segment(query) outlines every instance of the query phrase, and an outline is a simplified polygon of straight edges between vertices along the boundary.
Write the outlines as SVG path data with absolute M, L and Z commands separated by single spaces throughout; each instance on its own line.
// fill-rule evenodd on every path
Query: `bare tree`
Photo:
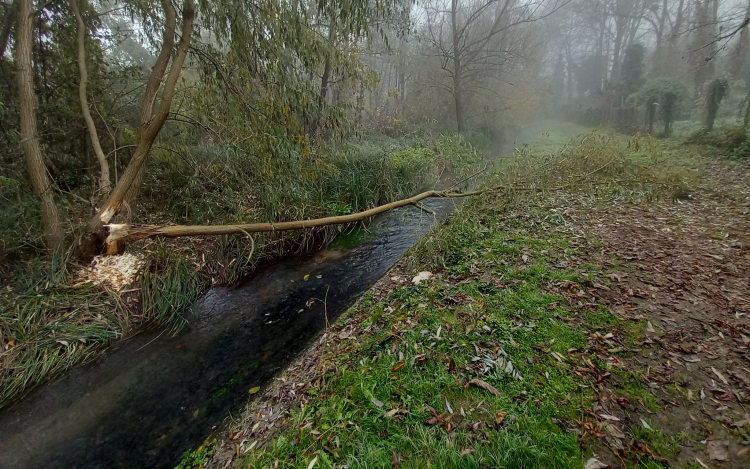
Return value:
M 37 104 L 33 81 L 32 58 L 33 36 L 33 24 L 35 13 L 32 0 L 18 0 L 18 20 L 16 40 L 16 75 L 19 99 L 21 143 L 34 191 L 41 200 L 41 217 L 44 243 L 49 250 L 56 250 L 62 245 L 64 238 L 60 215 L 54 199 L 54 190 L 49 177 L 40 146 L 37 123 Z
M 450 78 L 451 84 L 449 91 L 454 100 L 457 129 L 460 133 L 465 130 L 468 99 L 468 95 L 477 88 L 475 81 L 480 77 L 485 77 L 498 71 L 504 63 L 517 58 L 522 51 L 509 49 L 507 33 L 523 24 L 534 22 L 547 16 L 560 7 L 560 3 L 547 4 L 545 0 L 522 2 L 515 0 L 483 0 L 464 2 L 457 0 L 451 0 L 448 10 L 444 9 L 442 2 L 438 1 L 426 5 L 427 12 L 425 38 L 433 48 L 433 54 L 440 59 L 441 67 Z

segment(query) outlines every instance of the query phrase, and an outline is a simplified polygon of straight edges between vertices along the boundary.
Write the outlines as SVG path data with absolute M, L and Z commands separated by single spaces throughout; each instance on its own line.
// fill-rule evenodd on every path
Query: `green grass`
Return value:
M 544 292 L 540 287 L 552 281 L 580 280 L 576 272 L 551 268 L 541 251 L 561 252 L 565 247 L 564 239 L 545 240 L 520 235 L 517 231 L 496 231 L 463 243 L 463 255 L 455 259 L 456 269 L 444 274 L 465 275 L 465 265 L 479 265 L 484 274 L 502 280 L 503 286 L 475 277 L 431 281 L 423 285 L 396 288 L 382 303 L 367 298 L 340 320 L 341 324 L 358 323 L 360 327 L 374 326 L 353 350 L 326 357 L 336 372 L 326 377 L 325 384 L 310 392 L 309 401 L 293 417 L 290 429 L 279 436 L 270 450 L 252 451 L 239 462 L 240 467 L 268 467 L 278 460 L 280 467 L 306 467 L 315 456 L 319 468 L 345 464 L 351 467 L 391 467 L 394 452 L 401 457 L 401 467 L 477 467 L 481 465 L 505 467 L 580 467 L 582 455 L 576 435 L 561 428 L 552 419 L 571 423 L 580 418 L 580 406 L 590 406 L 592 396 L 580 386 L 583 382 L 572 370 L 569 359 L 561 363 L 550 352 L 566 358 L 569 349 L 584 349 L 587 337 L 556 317 L 569 314 L 565 307 L 549 308 L 551 303 L 564 303 L 564 298 Z M 439 414 L 454 412 L 450 432 L 446 424 L 425 424 L 432 416 L 429 406 Z M 478 377 L 501 391 L 501 397 L 466 382 Z M 499 215 L 488 212 L 482 221 L 489 223 L 500 221 Z M 517 265 L 525 254 L 536 259 L 527 265 Z M 502 363 L 506 353 L 517 377 Z M 489 255 L 488 250 L 498 248 L 504 255 Z M 507 413 L 502 424 L 497 424 L 498 413 Z M 458 304 L 448 298 L 462 299 Z M 496 262 L 502 258 L 508 265 Z

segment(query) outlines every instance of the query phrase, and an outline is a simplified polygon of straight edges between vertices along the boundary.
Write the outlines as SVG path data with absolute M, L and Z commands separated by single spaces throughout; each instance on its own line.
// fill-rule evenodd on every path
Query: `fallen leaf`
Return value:
M 470 448 L 465 448 L 461 450 L 460 456 L 463 457 L 474 452 L 474 449 Z
M 696 461 L 705 469 L 709 469 L 709 467 L 698 458 L 696 456 Z
M 711 369 L 716 376 L 726 385 L 730 384 L 729 383 L 727 379 L 717 370 L 713 367 L 711 367 Z
M 257 387 L 250 388 L 248 392 L 250 393 L 248 394 L 254 394 L 260 391 L 260 387 L 259 386 L 255 386 Z
M 729 442 L 726 440 L 715 440 L 707 442 L 706 447 L 710 459 L 718 461 L 724 461 L 728 460 L 728 454 Z
M 310 274 L 306 274 L 303 278 L 305 282 L 306 281 L 309 280 L 310 276 Z M 313 463 L 317 461 L 317 456 L 313 461 Z M 313 465 L 309 466 L 312 467 L 312 466 Z
M 625 439 L 627 437 L 626 436 L 616 425 L 607 423 L 602 425 L 602 430 L 611 435 L 617 438 L 621 439 Z
M 656 331 L 650 321 L 647 321 L 647 332 L 651 333 L 655 333 Z
M 318 456 L 316 456 L 309 464 L 307 468 L 308 469 L 312 469 L 317 462 L 318 458 Z
M 653 431 L 653 429 L 642 417 L 640 420 L 644 428 L 648 430 Z
M 384 415 L 387 417 L 392 417 L 397 413 L 400 411 L 397 409 L 393 409 L 389 411 Z
M 404 362 L 400 362 L 395 366 L 393 367 L 391 371 L 394 372 L 398 371 L 399 370 L 404 367 L 405 363 Z
M 380 401 L 374 397 L 373 398 L 372 396 L 371 401 L 376 407 L 381 408 L 382 408 L 384 404 Z
M 469 381 L 469 384 L 473 384 L 482 388 L 489 391 L 492 394 L 498 397 L 502 397 L 502 393 L 496 389 L 496 388 L 482 380 L 476 378 Z
M 731 424 L 732 427 L 740 428 L 745 426 L 749 424 L 749 419 L 748 421 L 747 415 L 746 417 L 738 421 Z
M 395 452 L 393 452 L 392 455 L 392 468 L 395 469 L 399 468 L 401 463 L 400 456 L 400 455 Z
M 618 417 L 606 414 L 599 414 L 600 417 L 606 420 L 611 421 L 619 422 L 620 420 Z
M 501 411 L 500 411 L 496 413 L 496 425 L 500 425 L 504 422 L 506 415 L 507 417 L 507 412 Z

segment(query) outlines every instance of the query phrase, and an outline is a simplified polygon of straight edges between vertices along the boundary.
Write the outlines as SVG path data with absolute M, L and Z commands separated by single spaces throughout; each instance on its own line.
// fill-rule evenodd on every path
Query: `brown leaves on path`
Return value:
M 597 423 L 591 428 L 614 454 L 601 460 L 613 467 L 624 467 L 621 458 L 644 457 L 667 464 L 663 457 L 641 442 L 625 443 L 634 428 L 657 429 L 679 440 L 675 465 L 694 464 L 698 461 L 722 461 L 721 467 L 750 468 L 747 449 L 750 439 L 748 432 L 729 429 L 744 428 L 750 396 L 750 217 L 750 172 L 744 167 L 707 166 L 705 183 L 686 200 L 671 203 L 595 205 L 581 196 L 558 201 L 555 208 L 577 223 L 566 229 L 576 234 L 570 242 L 581 254 L 568 260 L 570 265 L 594 264 L 603 266 L 605 271 L 586 288 L 568 282 L 550 286 L 553 291 L 566 297 L 573 305 L 590 310 L 602 304 L 626 322 L 589 331 L 589 350 L 595 352 L 599 359 L 640 378 L 651 397 L 639 396 L 620 409 L 601 400 L 619 392 L 628 384 L 612 379 L 595 379 L 601 373 L 592 367 L 574 368 L 592 378 L 600 403 L 614 413 L 596 413 Z M 640 324 L 641 333 L 632 333 L 634 323 Z M 581 329 L 590 329 L 587 324 L 578 324 Z M 616 424 L 617 431 L 606 430 Z M 619 422 L 601 415 L 619 418 Z

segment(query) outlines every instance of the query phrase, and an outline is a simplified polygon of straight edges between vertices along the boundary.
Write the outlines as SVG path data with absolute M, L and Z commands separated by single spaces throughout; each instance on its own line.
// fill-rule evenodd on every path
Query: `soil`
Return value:
M 630 402 L 623 407 L 619 390 L 626 384 L 613 378 L 596 385 L 599 401 L 594 413 L 616 416 L 620 421 L 599 421 L 592 432 L 600 438 L 593 448 L 599 459 L 613 467 L 622 467 L 635 450 L 660 461 L 660 456 L 640 442 L 617 436 L 630 435 L 633 427 L 649 425 L 680 441 L 676 461 L 670 461 L 669 466 L 698 465 L 705 467 L 750 468 L 748 452 L 750 421 L 747 408 L 750 389 L 750 175 L 746 167 L 707 166 L 703 184 L 686 199 L 673 204 L 620 205 L 593 207 L 582 204 L 561 211 L 574 221 L 575 229 L 586 236 L 577 238 L 586 253 L 579 261 L 606 266 L 605 275 L 612 280 L 610 287 L 595 284 L 591 291 L 598 301 L 623 319 L 647 324 L 646 330 L 634 348 L 627 345 L 632 328 L 620 328 L 608 339 L 599 334 L 591 334 L 589 346 L 607 360 L 644 378 L 660 409 L 654 412 L 646 402 Z

